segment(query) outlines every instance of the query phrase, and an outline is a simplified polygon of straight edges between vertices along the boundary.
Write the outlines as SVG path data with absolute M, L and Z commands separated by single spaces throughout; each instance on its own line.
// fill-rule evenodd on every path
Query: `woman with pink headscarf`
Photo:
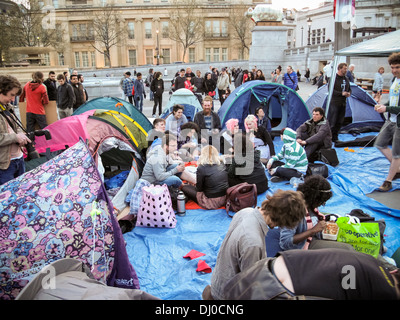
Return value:
M 253 143 L 255 149 L 260 151 L 261 155 L 261 161 L 265 164 L 268 162 L 269 158 L 275 155 L 275 151 L 273 142 L 271 137 L 267 130 L 263 126 L 258 127 L 257 122 L 257 118 L 253 115 L 248 115 L 244 121 L 244 125 L 247 133 L 250 133 L 250 139 Z
M 233 151 L 232 147 L 233 145 L 233 135 L 239 131 L 239 120 L 234 118 L 228 120 L 225 125 L 226 125 L 226 130 L 225 130 L 221 133 L 220 146 L 220 153 L 224 154 L 225 155 L 231 155 Z

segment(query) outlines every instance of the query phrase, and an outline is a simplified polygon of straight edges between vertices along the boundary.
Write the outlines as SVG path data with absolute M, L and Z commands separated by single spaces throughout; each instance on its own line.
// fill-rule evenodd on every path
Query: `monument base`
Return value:
M 283 65 L 285 61 L 284 50 L 287 49 L 287 35 L 288 27 L 284 26 L 279 22 L 259 21 L 252 31 L 252 43 L 249 56 L 249 69 L 251 70 L 255 67 L 262 70 L 268 82 L 270 79 L 270 75 L 280 64 L 282 67 L 282 72 L 285 72 L 287 64 Z

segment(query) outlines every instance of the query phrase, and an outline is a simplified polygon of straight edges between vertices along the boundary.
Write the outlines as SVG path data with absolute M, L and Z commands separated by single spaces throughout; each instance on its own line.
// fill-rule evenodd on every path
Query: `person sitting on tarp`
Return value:
M 142 179 L 146 180 L 152 184 L 157 184 L 161 185 L 164 184 L 178 188 L 182 185 L 182 179 L 188 180 L 181 176 L 185 169 L 185 166 L 184 162 L 169 164 L 167 155 L 174 154 L 177 150 L 177 138 L 172 134 L 165 134 L 162 139 L 162 144 L 155 147 L 148 153 L 148 157 L 142 173 Z
M 198 165 L 196 173 L 196 186 L 188 185 L 184 185 L 181 190 L 192 200 L 198 204 L 203 208 L 208 210 L 217 209 L 225 205 L 226 203 L 226 192 L 229 186 L 228 179 L 228 174 L 216 148 L 209 145 L 203 147 L 198 161 Z
M 381 262 L 370 255 L 358 252 L 334 248 L 315 250 L 292 250 L 281 252 L 277 258 L 268 258 L 258 261 L 249 268 L 233 277 L 224 287 L 222 298 L 228 300 L 270 300 L 307 299 L 360 300 L 400 300 L 400 273 L 399 269 L 391 271 L 384 266 Z
M 266 200 L 262 202 L 261 207 L 253 208 L 246 208 L 239 211 L 234 215 L 218 253 L 216 264 L 211 277 L 211 286 L 207 286 L 203 292 L 203 299 L 212 300 L 212 299 L 219 300 L 224 298 L 226 284 L 238 274 L 253 266 L 258 261 L 266 258 L 265 243 L 265 237 L 269 229 L 276 227 L 294 227 L 304 217 L 306 210 L 305 201 L 300 193 L 290 190 L 287 191 L 279 190 L 272 195 L 268 195 Z
M 270 158 L 267 164 L 267 168 L 272 177 L 271 178 L 271 182 L 279 182 L 285 180 L 289 180 L 293 177 L 299 178 L 305 176 L 308 166 L 308 162 L 305 150 L 296 140 L 296 132 L 289 128 L 283 128 L 281 131 L 281 138 L 283 141 L 283 145 L 281 151 L 276 155 Z M 284 160 L 287 162 L 283 165 L 279 166 L 273 169 L 273 163 L 278 160 Z
M 221 132 L 220 139 L 220 153 L 227 157 L 232 155 L 233 153 L 233 137 L 239 130 L 239 120 L 234 118 L 232 118 L 225 122 L 226 129 Z
M 256 185 L 258 195 L 268 190 L 268 181 L 263 164 L 261 162 L 260 151 L 254 149 L 253 144 L 250 140 L 250 135 L 243 132 L 239 132 L 234 135 L 233 144 L 233 154 L 232 163 L 227 165 L 229 184 L 230 187 L 245 182 Z
M 332 135 L 329 123 L 325 116 L 324 110 L 320 107 L 314 107 L 312 114 L 312 118 L 304 122 L 296 131 L 296 135 L 297 141 L 300 145 L 304 147 L 309 162 L 315 162 L 318 158 L 317 152 L 321 149 L 331 149 L 332 145 Z

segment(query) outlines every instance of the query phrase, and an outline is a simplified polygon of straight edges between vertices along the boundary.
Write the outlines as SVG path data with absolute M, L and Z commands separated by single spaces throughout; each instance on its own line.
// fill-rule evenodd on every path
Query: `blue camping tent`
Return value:
M 287 127 L 296 130 L 300 125 L 311 117 L 311 116 L 304 102 L 298 94 L 293 90 L 281 84 L 257 80 L 253 80 L 245 83 L 235 89 L 229 96 L 218 111 L 223 129 L 227 120 L 234 118 L 239 119 L 239 126 L 243 131 L 244 127 L 244 120 L 248 114 L 254 114 L 257 107 L 262 105 L 265 113 L 272 121 L 272 133 L 280 132 L 282 128 Z
M 354 83 L 350 83 L 352 94 L 347 100 L 346 112 L 345 117 L 352 119 L 350 124 L 345 126 L 340 130 L 345 131 L 354 128 L 359 128 L 370 127 L 371 129 L 375 128 L 379 129 L 383 124 L 385 120 L 384 115 L 378 113 L 373 109 L 376 102 L 368 92 Z M 309 111 L 311 113 L 314 107 L 321 107 L 326 111 L 326 107 L 328 95 L 328 85 L 324 85 L 317 90 L 307 99 L 306 104 Z
M 178 89 L 171 95 L 170 99 L 164 109 L 162 114 L 159 116 L 165 120 L 172 111 L 173 106 L 177 104 L 184 106 L 184 114 L 189 121 L 193 121 L 196 113 L 203 110 L 201 105 L 199 101 L 195 95 L 191 91 L 187 89 Z
M 96 109 L 113 110 L 124 114 L 128 116 L 140 124 L 143 129 L 147 132 L 153 128 L 151 123 L 144 114 L 131 104 L 127 101 L 114 97 L 97 97 L 99 98 L 92 99 L 88 101 L 84 104 L 79 107 L 72 115 L 78 115 L 90 110 Z

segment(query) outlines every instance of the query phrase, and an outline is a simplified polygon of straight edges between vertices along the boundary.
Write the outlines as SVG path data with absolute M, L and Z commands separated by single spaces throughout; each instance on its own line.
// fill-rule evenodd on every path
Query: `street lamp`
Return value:
M 157 28 L 156 32 L 157 38 L 157 45 L 156 49 L 157 53 L 156 51 L 157 57 L 157 65 L 159 65 L 159 60 L 160 56 L 159 51 L 159 31 Z
M 304 28 L 302 25 L 301 30 L 301 45 L 303 48 L 303 32 Z
M 310 17 L 307 19 L 308 31 L 308 45 L 311 45 L 311 28 L 312 20 Z

